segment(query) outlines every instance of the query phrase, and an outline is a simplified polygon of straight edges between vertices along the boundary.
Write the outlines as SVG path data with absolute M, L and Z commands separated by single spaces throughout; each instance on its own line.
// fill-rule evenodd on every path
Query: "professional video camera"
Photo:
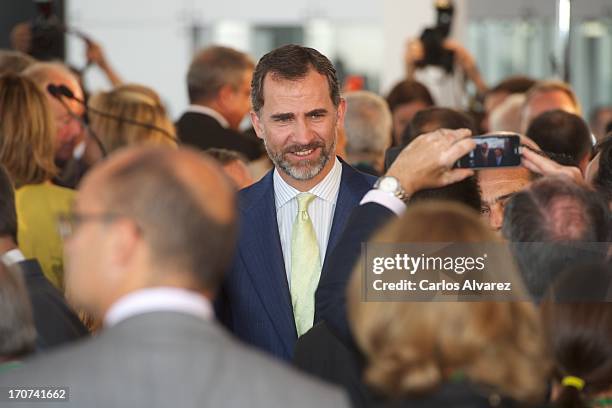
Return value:
M 421 35 L 420 39 L 423 45 L 424 51 L 424 58 L 416 62 L 417 67 L 425 67 L 429 65 L 439 66 L 445 69 L 449 73 L 453 71 L 454 63 L 454 52 L 444 47 L 444 41 L 449 35 L 451 30 L 454 11 L 454 6 L 451 0 L 436 0 L 435 5 L 437 16 L 436 26 L 426 28 Z

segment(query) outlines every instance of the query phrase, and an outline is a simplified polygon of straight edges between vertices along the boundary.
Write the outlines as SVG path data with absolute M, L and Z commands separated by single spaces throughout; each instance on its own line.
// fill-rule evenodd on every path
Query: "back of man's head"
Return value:
M 490 112 L 488 132 L 493 132 L 506 131 L 520 133 L 520 120 L 522 107 L 525 99 L 525 94 L 517 93 L 509 96 Z
M 182 270 L 193 273 L 193 277 L 203 288 L 215 289 L 222 278 L 221 274 L 226 266 L 233 248 L 234 224 L 233 191 L 215 163 L 196 152 L 184 151 L 169 153 L 156 149 L 148 149 L 135 154 L 132 160 L 111 169 L 104 185 L 105 192 L 102 199 L 107 208 L 134 219 L 146 233 L 146 239 L 155 260 L 161 264 L 170 263 L 180 266 Z M 205 171 L 206 175 L 196 176 L 196 170 Z
M 239 88 L 246 72 L 254 67 L 254 63 L 246 54 L 231 48 L 220 46 L 211 46 L 200 51 L 193 58 L 189 67 L 187 75 L 187 82 L 188 94 L 190 103 L 199 103 L 208 102 L 216 98 L 221 88 L 226 85 L 230 85 L 235 89 Z
M 15 197 L 13 184 L 4 166 L 0 165 L 0 237 L 8 237 L 14 240 L 15 244 L 17 241 L 17 219 L 15 203 Z
M 385 100 L 381 97 L 371 92 L 365 91 L 357 91 L 345 94 L 345 98 L 347 105 L 344 124 L 346 133 L 347 141 L 346 149 L 348 154 L 370 153 L 379 154 L 383 154 L 390 144 L 391 139 L 392 121 L 391 114 Z
M 418 136 L 441 128 L 452 129 L 459 129 L 463 128 L 470 129 L 474 135 L 477 133 L 475 122 L 471 117 L 464 113 L 453 109 L 436 107 L 431 107 L 417 112 L 407 128 L 402 135 L 402 142 L 407 145 Z
M 432 96 L 427 87 L 418 81 L 410 80 L 404 80 L 397 83 L 391 90 L 386 98 L 389 108 L 393 112 L 399 106 L 415 102 L 420 102 L 429 107 L 435 104 Z
M 502 232 L 505 238 L 512 243 L 515 255 L 527 286 L 533 296 L 537 299 L 541 297 L 549 286 L 563 269 L 584 262 L 586 249 L 578 243 L 606 243 L 610 237 L 610 213 L 606 204 L 595 192 L 566 178 L 543 178 L 531 184 L 528 188 L 514 194 L 506 204 Z M 603 262 L 607 251 L 587 252 L 592 262 L 598 255 Z
M 590 156 L 592 149 L 592 144 L 591 135 L 588 126 L 584 120 L 578 116 L 561 110 L 554 110 L 543 113 L 534 119 L 529 126 L 526 135 L 536 143 L 544 151 L 567 156 L 571 158 L 576 166 L 584 167 Z
M 339 86 L 336 71 L 330 60 L 325 56 L 315 49 L 293 44 L 289 44 L 275 49 L 264 55 L 257 64 L 254 71 L 251 89 L 251 100 L 253 111 L 259 113 L 265 102 L 263 88 L 265 79 L 269 74 L 272 78 L 293 81 L 305 78 L 310 71 L 313 70 L 326 77 L 329 88 L 330 97 L 335 107 L 339 106 L 341 100 Z
M 569 84 L 559 81 L 540 81 L 527 92 L 526 97 L 521 114 L 521 132 L 524 133 L 534 118 L 547 111 L 558 109 L 579 115 L 581 115 L 582 111 L 580 103 L 575 93 Z
M 74 298 L 76 303 L 95 314 L 103 313 L 118 294 L 140 289 L 144 286 L 178 286 L 188 289 L 215 293 L 233 252 L 235 237 L 235 209 L 233 188 L 218 165 L 204 154 L 186 149 L 172 150 L 149 147 L 128 149 L 115 154 L 88 173 L 80 187 L 75 206 L 79 214 L 98 214 L 105 228 L 104 234 L 89 230 L 77 231 L 66 243 L 67 265 L 67 291 Z

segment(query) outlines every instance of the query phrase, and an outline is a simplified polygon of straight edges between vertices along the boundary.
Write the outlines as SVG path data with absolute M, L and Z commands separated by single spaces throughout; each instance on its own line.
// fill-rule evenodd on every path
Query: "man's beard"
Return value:
M 276 167 L 280 169 L 293 178 L 297 180 L 304 181 L 309 180 L 317 176 L 323 169 L 335 152 L 336 142 L 336 137 L 334 137 L 333 142 L 329 148 L 326 148 L 325 144 L 319 140 L 306 145 L 292 145 L 280 151 L 273 151 L 264 139 L 264 144 L 268 155 Z M 293 165 L 285 156 L 292 153 L 308 150 L 320 148 L 321 152 L 317 159 L 309 160 L 304 160 L 298 165 Z

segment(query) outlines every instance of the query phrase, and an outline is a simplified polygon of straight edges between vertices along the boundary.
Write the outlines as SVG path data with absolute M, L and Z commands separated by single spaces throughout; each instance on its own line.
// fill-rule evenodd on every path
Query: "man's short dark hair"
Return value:
M 508 201 L 505 207 L 502 234 L 509 241 L 528 289 L 536 299 L 540 299 L 548 287 L 556 278 L 561 270 L 575 265 L 579 265 L 585 261 L 585 250 L 578 243 L 608 242 L 610 235 L 610 213 L 607 205 L 597 193 L 576 183 L 568 178 L 543 178 L 533 183 L 526 189 L 515 193 Z M 593 253 L 589 257 L 589 261 L 596 262 L 605 260 L 606 251 Z M 598 255 L 602 259 L 595 259 Z
M 444 128 L 449 129 L 462 129 L 460 128 L 470 129 L 475 136 L 477 133 L 477 128 L 474 120 L 467 114 L 453 109 L 437 107 L 432 107 L 420 111 L 416 113 L 411 121 L 402 134 L 402 142 L 407 145 L 418 136 L 436 129 Z
M 391 90 L 386 98 L 389 108 L 392 112 L 401 105 L 416 102 L 421 102 L 428 106 L 433 106 L 435 103 L 431 94 L 425 85 L 417 81 L 411 80 L 403 80 L 396 84 Z
M 592 150 L 592 140 L 590 131 L 585 121 L 579 116 L 560 110 L 554 110 L 545 112 L 533 119 L 528 128 L 527 132 L 527 136 L 533 140 L 543 151 L 569 156 L 577 165 L 587 156 L 589 156 Z
M 506 78 L 489 90 L 488 89 L 487 94 L 499 93 L 503 92 L 504 93 L 512 94 L 519 93 L 526 93 L 536 84 L 535 80 L 529 77 L 525 76 L 512 76 L 507 78 Z
M 226 85 L 231 85 L 234 89 L 238 89 L 243 79 L 244 73 L 248 70 L 252 69 L 254 65 L 252 60 L 246 54 L 228 47 L 216 46 L 211 46 L 200 51 L 193 58 L 187 74 L 187 82 L 189 101 L 192 103 L 211 100 L 215 98 L 222 87 Z
M 15 197 L 13 184 L 4 166 L 0 165 L 0 236 L 10 236 L 17 243 L 17 219 L 15 203 Z
M 598 143 L 595 148 L 595 153 L 600 155 L 598 169 L 593 179 L 593 185 L 608 203 L 612 203 L 612 132 Z
M 255 67 L 251 87 L 251 100 L 253 109 L 257 114 L 264 105 L 263 86 L 266 76 L 270 75 L 276 79 L 295 81 L 305 78 L 309 71 L 313 69 L 320 74 L 326 77 L 329 88 L 330 97 L 334 106 L 338 107 L 340 102 L 340 93 L 336 70 L 330 60 L 318 51 L 312 48 L 291 44 L 274 49 L 263 56 Z
M 233 150 L 218 148 L 210 148 L 205 150 L 205 152 L 214 158 L 222 165 L 226 165 L 236 161 L 239 161 L 247 164 L 248 162 L 247 158 L 241 153 Z
M 26 290 L 21 271 L 9 269 L 0 261 L 0 357 L 11 359 L 20 359 L 31 353 L 35 347 L 36 333 L 29 296 Z

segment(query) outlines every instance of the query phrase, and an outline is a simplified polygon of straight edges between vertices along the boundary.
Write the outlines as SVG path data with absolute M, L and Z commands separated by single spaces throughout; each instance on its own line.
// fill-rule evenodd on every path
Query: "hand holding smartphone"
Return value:
M 521 165 L 521 156 L 520 137 L 517 133 L 503 132 L 498 132 L 490 134 L 475 136 L 473 138 L 477 144 L 476 148 L 466 155 L 459 159 L 454 167 L 458 168 L 481 169 L 507 167 L 515 167 Z

